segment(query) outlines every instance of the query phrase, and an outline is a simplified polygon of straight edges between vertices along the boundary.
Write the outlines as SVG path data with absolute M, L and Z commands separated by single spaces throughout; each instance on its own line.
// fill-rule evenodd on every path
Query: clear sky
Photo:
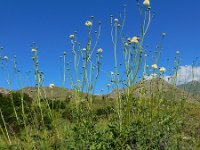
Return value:
M 45 84 L 47 85 L 52 82 L 57 85 L 61 85 L 60 65 L 59 57 L 65 50 L 69 54 L 67 58 L 69 61 L 71 58 L 71 46 L 69 38 L 69 35 L 78 30 L 78 39 L 84 43 L 86 41 L 87 29 L 84 25 L 86 20 L 93 16 L 95 17 L 94 22 L 96 27 L 98 21 L 102 21 L 102 28 L 101 37 L 97 48 L 101 47 L 103 51 L 102 67 L 103 71 L 97 85 L 97 94 L 100 89 L 105 88 L 110 79 L 109 74 L 113 69 L 114 63 L 113 52 L 110 34 L 110 16 L 111 14 L 118 18 L 123 11 L 124 1 L 127 5 L 127 21 L 125 27 L 125 33 L 131 37 L 137 34 L 140 30 L 139 25 L 138 12 L 135 0 L 58 0 L 0 0 L 0 46 L 4 47 L 2 56 L 8 55 L 10 62 L 15 54 L 17 57 L 17 62 L 20 69 L 23 74 L 30 70 L 32 73 L 33 69 L 31 47 L 31 42 L 36 42 L 39 54 L 40 68 L 45 74 Z M 159 43 L 162 32 L 167 34 L 164 42 L 162 56 L 159 65 L 166 66 L 168 69 L 172 67 L 175 53 L 179 49 L 181 56 L 181 66 L 190 65 L 194 59 L 200 55 L 200 14 L 199 10 L 200 2 L 199 0 L 194 0 L 190 1 L 186 0 L 152 0 L 151 3 L 152 9 L 156 14 L 152 21 L 145 43 L 149 47 L 148 51 L 151 58 L 151 51 L 155 51 L 155 45 Z M 6 82 L 6 75 L 0 72 L 0 87 L 7 87 Z M 33 76 L 30 76 L 30 80 L 24 80 L 24 85 L 33 85 Z M 120 58 L 122 50 L 118 48 L 119 63 L 124 61 Z M 13 80 L 12 88 L 18 88 L 17 81 Z

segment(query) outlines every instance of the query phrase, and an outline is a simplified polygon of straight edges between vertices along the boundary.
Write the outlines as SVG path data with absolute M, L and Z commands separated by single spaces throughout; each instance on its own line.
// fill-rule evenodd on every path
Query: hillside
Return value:
M 8 94 L 9 90 L 2 88 L 0 88 L 0 93 L 3 94 Z
M 141 96 L 141 95 L 147 97 L 145 98 L 150 98 L 154 97 L 154 96 L 162 93 L 162 98 L 170 100 L 171 99 L 186 99 L 191 102 L 198 101 L 200 101 L 198 94 L 200 94 L 200 82 L 192 82 L 175 87 L 164 80 L 162 79 L 151 79 L 153 80 L 148 80 L 141 82 L 137 83 L 131 90 L 132 96 L 137 98 Z M 58 87 L 53 87 L 55 88 L 51 89 L 48 87 L 42 87 L 44 88 L 40 88 L 40 92 L 39 93 L 41 98 L 50 98 L 63 100 L 67 97 L 71 97 L 75 91 L 69 89 Z M 30 96 L 31 98 L 36 99 L 38 95 L 38 92 L 36 87 L 28 87 L 21 89 L 14 92 L 22 92 L 22 91 Z M 99 98 L 97 99 L 105 98 L 109 98 L 114 99 L 117 97 L 117 93 L 115 89 L 112 92 L 105 95 L 93 95 L 93 98 Z M 0 89 L 0 93 L 4 94 L 8 94 L 8 90 L 1 88 Z M 125 94 L 126 94 L 127 90 L 128 89 L 120 89 L 120 93 Z M 86 96 L 86 94 L 82 93 L 80 94 Z
M 191 102 L 200 101 L 200 100 L 199 96 L 193 94 L 193 92 L 191 92 L 191 93 L 186 90 L 179 88 L 176 87 L 170 84 L 164 80 L 162 79 L 156 78 L 158 79 L 147 80 L 139 83 L 135 85 L 132 89 L 132 96 L 135 97 L 145 96 L 147 98 L 151 98 L 155 96 L 155 95 L 162 94 L 162 98 L 167 99 L 167 100 L 174 99 L 178 100 L 185 99 Z M 115 91 L 112 92 L 106 95 L 106 97 L 110 97 L 113 98 L 117 96 L 117 92 Z M 126 94 L 127 90 L 125 89 L 119 91 L 123 94 Z
M 39 90 L 40 92 L 39 93 L 40 97 L 45 98 L 61 99 L 63 99 L 67 96 L 71 96 L 73 93 L 73 91 L 68 89 L 57 87 L 55 87 L 52 89 L 48 87 L 43 87 Z M 38 92 L 37 87 L 28 87 L 18 90 L 18 92 L 22 92 L 22 91 L 27 94 L 34 99 L 36 99 L 38 95 Z
M 177 86 L 178 88 L 193 94 L 194 95 L 200 95 L 200 82 L 198 81 L 193 81 L 191 82 Z
M 52 88 L 52 89 L 48 87 L 42 87 L 41 89 L 40 87 L 39 94 L 41 99 L 46 98 L 58 100 L 65 100 L 66 98 L 70 98 L 74 95 L 76 91 L 74 90 L 69 89 L 65 88 L 57 87 Z M 38 95 L 38 91 L 37 87 L 28 87 L 15 91 L 18 92 L 22 92 L 28 94 L 31 98 L 36 99 L 37 99 Z M 79 93 L 82 98 L 83 99 L 87 97 L 88 96 L 84 93 L 81 92 Z M 100 98 L 103 96 L 96 95 L 92 95 L 94 99 L 95 98 Z
M 36 148 L 37 148 L 39 142 L 44 141 L 51 146 L 44 149 L 50 149 L 62 143 L 64 143 L 60 149 L 64 149 L 68 146 L 72 145 L 78 141 L 76 138 L 81 135 L 77 132 L 79 131 L 84 132 L 81 136 L 79 140 L 94 136 L 99 140 L 106 144 L 112 145 L 115 140 L 119 138 L 121 141 L 121 137 L 117 137 L 121 133 L 115 125 L 119 119 L 117 119 L 117 93 L 114 91 L 106 95 L 98 96 L 94 94 L 92 103 L 88 103 L 88 101 L 81 101 L 80 112 L 76 111 L 73 101 L 64 98 L 72 96 L 75 91 L 58 87 L 51 88 L 45 87 L 41 88 L 39 93 L 41 98 L 48 98 L 48 108 L 46 101 L 42 101 L 42 110 L 33 100 L 37 99 L 38 90 L 34 87 L 26 87 L 26 88 L 13 92 L 13 99 L 8 94 L 0 95 L 0 109 L 6 121 L 10 133 L 15 133 L 20 140 L 25 136 L 30 139 Z M 151 131 L 157 131 L 152 135 L 154 140 L 160 142 L 164 137 L 157 136 L 156 133 L 160 132 L 163 132 L 163 128 L 170 133 L 167 137 L 167 144 L 171 145 L 171 142 L 174 142 L 177 135 L 184 135 L 183 140 L 180 142 L 188 144 L 188 147 L 194 146 L 194 142 L 199 149 L 199 133 L 200 129 L 199 114 L 200 103 L 196 103 L 198 98 L 191 94 L 175 87 L 161 79 L 153 79 L 138 83 L 131 90 L 131 96 L 138 98 L 137 101 L 131 99 L 133 107 L 130 120 L 132 123 L 124 128 L 132 133 L 127 135 L 127 130 L 125 130 L 126 135 L 122 140 L 132 139 L 133 136 L 137 141 L 141 135 L 147 146 L 149 140 L 148 133 Z M 20 125 L 16 122 L 16 118 L 12 100 L 14 99 L 15 110 L 21 122 L 26 121 L 30 133 L 24 135 L 26 128 L 22 123 Z M 27 119 L 22 121 L 23 117 L 20 92 L 23 92 L 27 94 L 23 94 L 24 106 L 24 112 Z M 51 142 L 49 139 L 57 138 L 57 136 L 51 134 L 54 132 L 58 132 L 60 136 L 59 141 Z M 6 142 L 4 142 L 3 136 L 0 135 L 0 149 L 6 147 Z M 121 89 L 122 96 L 126 96 L 127 89 Z M 86 98 L 84 93 L 82 93 L 81 100 Z M 68 141 L 65 143 L 65 139 L 74 139 L 74 141 Z M 187 99 L 185 103 L 179 102 L 183 99 Z M 44 118 L 43 123 L 40 119 L 41 115 Z M 97 139 L 91 139 L 90 144 Z M 109 149 L 117 149 L 118 145 L 114 148 L 106 148 Z M 3 126 L 3 123 L 0 119 L 0 125 Z M 124 105 L 122 109 L 126 109 L 126 105 Z M 93 133 L 85 137 L 89 132 Z M 42 140 L 38 142 L 38 138 L 34 137 L 38 137 Z M 122 116 L 126 119 L 127 115 Z M 7 90 L 1 89 L 2 92 Z M 70 150 L 74 148 L 66 148 Z M 44 128 L 41 130 L 41 125 Z M 26 141 L 21 141 L 26 144 Z M 77 117 L 79 121 L 77 124 Z M 102 137 L 100 140 L 98 136 Z M 30 144 L 29 142 L 25 147 Z M 78 128 L 80 124 L 82 126 Z

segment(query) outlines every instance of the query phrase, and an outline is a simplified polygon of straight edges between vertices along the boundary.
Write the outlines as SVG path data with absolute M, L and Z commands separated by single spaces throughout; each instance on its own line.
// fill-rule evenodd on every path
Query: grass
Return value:
M 122 22 L 111 15 L 111 36 L 113 44 L 115 67 L 114 71 L 111 75 L 111 82 L 108 87 L 112 92 L 106 95 L 95 95 L 94 93 L 97 81 L 100 74 L 103 49 L 97 47 L 101 31 L 101 22 L 98 23 L 98 31 L 92 36 L 94 16 L 84 24 L 88 30 L 86 47 L 82 48 L 76 38 L 76 33 L 70 35 L 72 50 L 74 58 L 72 60 L 74 65 L 66 61 L 67 55 L 66 51 L 60 58 L 63 66 L 63 84 L 61 88 L 56 87 L 52 82 L 49 87 L 44 87 L 43 83 L 44 79 L 43 72 L 39 69 L 38 51 L 34 45 L 32 49 L 33 55 L 32 59 L 34 66 L 35 87 L 24 88 L 18 91 L 8 91 L 4 94 L 0 94 L 0 149 L 7 149 L 86 149 L 94 150 L 111 149 L 200 149 L 200 120 L 199 116 L 200 110 L 200 105 L 198 95 L 191 94 L 176 87 L 177 71 L 179 67 L 180 59 L 179 53 L 177 53 L 175 58 L 174 75 L 170 78 L 171 84 L 163 80 L 165 68 L 159 69 L 158 62 L 162 47 L 162 43 L 157 48 L 152 65 L 148 68 L 146 64 L 147 56 L 146 51 L 143 45 L 152 17 L 148 1 L 142 4 L 138 1 L 138 8 L 140 13 L 140 17 L 144 20 L 141 25 L 141 34 L 132 38 L 127 38 L 123 32 L 124 24 L 126 20 L 126 13 L 124 15 Z M 119 72 L 117 56 L 117 49 L 120 48 L 119 43 L 123 44 L 124 67 L 124 78 L 121 80 L 121 72 Z M 4 57 L 0 60 L 3 67 L 7 66 L 8 58 Z M 71 91 L 65 88 L 68 76 L 71 86 Z M 16 71 L 16 56 L 13 67 Z M 75 74 L 72 74 L 72 66 L 74 69 Z M 163 32 L 162 41 L 166 35 Z M 8 77 L 8 86 L 11 84 Z M 142 73 L 142 78 L 138 80 L 141 75 Z M 14 71 L 17 75 L 20 73 Z M 126 12 L 125 5 L 124 12 Z
M 117 149 L 117 147 L 126 148 L 128 147 L 127 143 L 131 145 L 126 139 L 133 140 L 133 142 L 137 139 L 137 147 L 152 149 L 160 148 L 158 146 L 162 145 L 162 141 L 165 135 L 168 141 L 164 144 L 164 148 L 178 148 L 175 146 L 179 145 L 180 149 L 192 147 L 193 148 L 198 148 L 200 136 L 198 132 L 200 123 L 199 119 L 200 105 L 198 102 L 194 103 L 189 102 L 174 101 L 163 96 L 163 101 L 157 98 L 152 99 L 146 96 L 144 96 L 139 98 L 133 98 L 133 106 L 132 110 L 134 114 L 130 125 L 124 127 L 120 133 L 117 123 L 118 121 L 114 106 L 117 106 L 115 99 L 109 98 L 103 99 L 99 97 L 94 100 L 92 104 L 91 117 L 87 111 L 87 103 L 82 102 L 82 114 L 76 114 L 73 101 L 66 103 L 64 109 L 59 108 L 51 109 L 53 116 L 52 122 L 46 122 L 44 125 L 38 126 L 39 122 L 37 122 L 35 126 L 32 121 L 39 118 L 33 118 L 26 128 L 22 128 L 22 125 L 20 131 L 15 131 L 16 137 L 12 137 L 11 140 L 12 146 L 7 145 L 7 140 L 1 138 L 1 147 L 7 148 L 16 147 L 23 147 L 27 148 L 31 145 L 29 148 L 40 149 L 44 148 L 49 149 L 53 149 L 57 146 L 57 149 L 73 149 L 73 147 L 78 147 L 78 149 L 88 149 L 92 147 L 95 149 Z M 84 137 L 87 132 L 92 138 Z M 82 117 L 80 122 L 77 122 L 79 115 Z M 13 130 L 8 132 L 11 137 Z M 45 101 L 40 104 L 45 107 Z M 30 144 L 26 143 L 29 138 Z M 10 113 L 9 115 L 14 115 L 14 113 Z M 88 140 L 86 141 L 77 141 L 79 140 Z M 13 108 L 11 104 L 9 108 Z M 26 130 L 28 130 L 28 136 L 26 131 Z M 31 110 L 33 112 L 33 106 Z M 122 142 L 128 142 L 125 144 Z M 36 114 L 39 116 L 40 113 Z

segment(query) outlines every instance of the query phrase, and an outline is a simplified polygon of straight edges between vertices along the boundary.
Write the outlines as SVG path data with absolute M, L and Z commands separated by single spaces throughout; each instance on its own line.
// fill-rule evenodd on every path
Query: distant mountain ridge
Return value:
M 177 86 L 178 88 L 193 94 L 197 94 L 200 95 L 200 81 L 193 81 Z
M 156 95 L 157 94 L 162 93 L 164 99 L 169 99 L 167 100 L 174 99 L 179 100 L 183 99 L 183 98 L 193 102 L 196 101 L 200 101 L 200 96 L 191 92 L 191 93 L 187 91 L 177 87 L 169 83 L 163 79 L 159 78 L 157 78 L 150 80 L 146 80 L 142 82 L 140 82 L 134 86 L 131 95 L 134 97 L 140 97 L 141 95 L 141 91 L 143 92 L 145 97 L 147 98 L 151 98 L 152 94 Z M 116 90 L 106 95 L 108 97 L 113 97 L 111 98 L 117 97 L 117 93 Z M 120 93 L 126 93 L 126 89 L 120 89 Z
M 177 86 L 177 87 L 170 84 L 164 80 L 162 79 L 157 78 L 157 79 L 148 80 L 140 82 L 133 87 L 131 95 L 135 97 L 140 97 L 141 95 L 141 91 L 145 92 L 145 97 L 150 98 L 151 98 L 152 94 L 157 94 L 155 93 L 161 92 L 166 99 L 171 99 L 175 98 L 173 96 L 177 97 L 174 99 L 178 99 L 185 98 L 191 101 L 200 101 L 200 95 L 199 97 L 200 91 L 200 82 L 196 81 L 194 83 L 194 81 L 189 83 Z M 58 87 L 51 88 L 47 87 L 43 87 L 41 88 L 40 89 L 40 93 L 39 93 L 41 98 L 65 99 L 67 97 L 72 97 L 75 92 L 74 90 Z M 15 92 L 22 92 L 22 91 L 27 94 L 34 99 L 36 99 L 38 95 L 37 87 L 27 87 L 22 89 L 14 91 Z M 107 94 L 103 95 L 92 95 L 97 98 L 97 97 L 102 98 L 100 97 L 116 99 L 117 97 L 117 92 L 118 91 L 114 90 L 113 91 Z M 8 94 L 9 90 L 4 89 L 0 87 L 0 93 L 4 94 Z M 122 93 L 122 95 L 126 93 L 126 89 L 120 89 L 120 93 Z M 80 93 L 81 95 L 85 97 L 87 95 L 84 93 Z
M 73 90 L 68 89 L 55 86 L 56 87 L 51 88 L 47 87 L 41 87 L 40 90 L 39 95 L 40 93 L 40 97 L 45 98 L 53 98 L 58 99 L 56 98 L 63 99 L 67 97 L 65 96 L 71 96 L 73 94 Z M 24 88 L 17 91 L 23 92 L 22 91 L 27 94 L 34 99 L 37 98 L 38 94 L 38 90 L 37 87 L 28 87 Z

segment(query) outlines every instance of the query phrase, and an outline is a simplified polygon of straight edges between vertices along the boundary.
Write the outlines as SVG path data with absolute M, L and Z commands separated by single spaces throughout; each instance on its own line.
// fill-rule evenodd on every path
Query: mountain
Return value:
M 2 88 L 0 88 L 0 93 L 3 94 L 8 94 L 9 92 L 9 90 Z
M 154 96 L 162 95 L 163 100 L 164 99 L 171 100 L 178 100 L 185 99 L 189 101 L 195 102 L 196 101 L 200 101 L 200 97 L 189 92 L 184 90 L 185 89 L 177 88 L 177 87 L 170 84 L 164 80 L 159 78 L 157 78 L 155 79 L 142 81 L 135 85 L 131 88 L 131 94 L 132 96 L 137 98 L 143 96 L 150 99 L 156 97 Z M 110 98 L 114 98 L 117 97 L 117 92 L 116 90 L 106 95 L 106 97 Z M 122 95 L 126 93 L 127 91 L 127 89 L 121 89 L 120 92 Z
M 18 92 L 22 92 L 28 94 L 31 98 L 36 99 L 38 95 L 39 94 L 41 98 L 49 98 L 60 99 L 64 99 L 67 97 L 65 96 L 70 96 L 72 95 L 74 91 L 73 90 L 65 89 L 67 88 L 55 87 L 51 88 L 47 87 L 43 87 L 39 89 L 39 93 L 37 87 L 28 87 L 15 91 Z
M 177 86 L 178 88 L 193 94 L 196 95 L 200 95 L 200 82 L 198 81 L 193 81 L 191 82 Z
M 155 78 L 157 79 L 147 80 L 138 83 L 131 88 L 130 87 L 131 90 L 130 95 L 137 98 L 142 96 L 149 99 L 155 98 L 155 96 L 161 95 L 163 99 L 174 100 L 174 99 L 178 100 L 183 99 L 183 98 L 193 102 L 194 101 L 200 101 L 200 96 L 197 94 L 200 94 L 200 82 L 191 82 L 177 87 L 170 84 L 164 80 L 159 78 Z M 73 90 L 68 89 L 59 87 L 50 88 L 48 87 L 44 87 L 40 88 L 39 93 L 38 92 L 37 87 L 27 87 L 13 92 L 23 92 L 29 95 L 32 99 L 37 99 L 38 93 L 40 96 L 40 98 L 50 98 L 63 100 L 67 97 L 72 97 L 75 93 L 75 91 Z M 112 92 L 105 95 L 91 95 L 96 99 L 103 99 L 107 98 L 116 99 L 117 97 L 117 92 L 118 91 L 114 90 Z M 0 89 L 0 93 L 6 94 L 10 91 L 5 89 L 1 88 Z M 121 89 L 119 90 L 122 95 L 122 97 L 125 93 L 126 95 L 127 89 Z M 81 97 L 81 98 L 85 99 L 86 98 L 86 94 L 84 93 L 80 93 Z
M 40 88 L 39 92 L 40 98 L 50 98 L 63 100 L 67 97 L 69 98 L 73 96 L 73 94 L 74 96 L 76 92 L 75 90 L 67 89 L 68 88 L 55 87 L 51 88 L 47 87 L 44 87 Z M 38 91 L 37 87 L 28 87 L 15 91 L 18 92 L 22 92 L 28 94 L 31 98 L 36 99 L 37 99 L 38 95 Z M 81 98 L 85 99 L 87 95 L 86 94 L 86 93 L 79 92 L 81 93 L 79 93 L 81 97 Z M 101 98 L 101 96 L 96 95 L 92 95 L 94 99 L 95 98 Z

